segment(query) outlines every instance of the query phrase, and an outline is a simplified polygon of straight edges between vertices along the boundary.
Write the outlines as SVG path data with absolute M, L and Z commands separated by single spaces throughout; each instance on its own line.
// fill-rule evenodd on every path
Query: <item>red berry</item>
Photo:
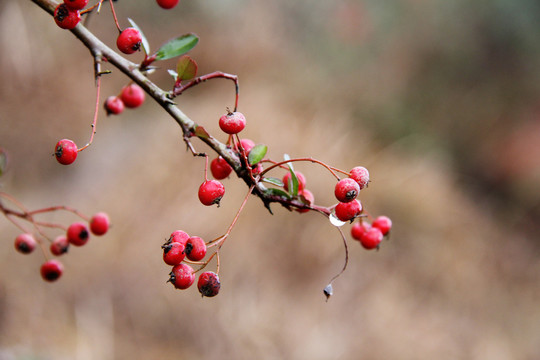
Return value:
M 303 197 L 303 202 L 311 206 L 314 204 L 314 196 L 312 192 L 306 189 L 303 189 L 298 195 L 302 197 Z M 300 208 L 296 210 L 301 213 L 309 212 L 309 209 L 305 208 L 301 209 Z
M 157 0 L 157 4 L 161 7 L 165 9 L 170 9 L 174 7 L 178 4 L 179 0 Z
M 240 143 L 246 155 L 247 156 L 251 150 L 255 145 L 255 144 L 252 140 L 245 138 L 240 140 Z M 238 147 L 235 147 L 235 150 L 238 151 Z
M 166 264 L 174 266 L 180 264 L 184 260 L 185 256 L 185 247 L 183 243 L 177 242 L 167 242 L 162 246 L 163 250 L 163 259 Z
M 175 230 L 170 236 L 168 240 L 169 244 L 171 242 L 177 242 L 181 243 L 185 246 L 187 242 L 190 237 L 187 233 L 181 230 Z
M 37 242 L 33 235 L 29 233 L 24 233 L 19 235 L 18 235 L 15 240 L 14 244 L 17 251 L 24 254 L 28 254 L 32 253 L 35 248 L 37 244 Z
M 335 187 L 335 196 L 339 202 L 350 202 L 356 198 L 360 190 L 358 183 L 353 179 L 349 178 L 346 178 L 339 180 Z
M 214 204 L 219 204 L 225 192 L 224 187 L 222 183 L 216 180 L 208 180 L 203 182 L 200 187 L 198 193 L 199 198 L 202 204 L 207 205 L 205 206 L 210 206 Z
M 335 214 L 338 219 L 342 221 L 348 221 L 354 219 L 358 215 L 359 215 L 362 210 L 362 206 L 360 202 L 356 199 L 352 201 L 345 203 L 339 202 L 335 208 Z
M 356 222 L 351 228 L 351 236 L 356 240 L 360 241 L 364 233 L 365 233 L 371 228 L 370 224 L 366 222 L 360 221 L 361 222 Z
M 381 230 L 375 227 L 372 227 L 364 233 L 360 240 L 361 245 L 366 249 L 371 249 L 378 248 L 379 245 L 383 238 L 383 234 L 382 234 Z
M 295 170 L 295 174 L 298 181 L 298 192 L 301 192 L 305 187 L 306 183 L 306 179 L 304 175 L 300 172 Z M 288 192 L 291 185 L 292 187 L 292 177 L 290 172 L 288 172 L 282 179 L 283 184 L 284 182 L 284 189 Z
M 91 219 L 89 223 L 90 231 L 95 235 L 96 235 L 100 236 L 105 234 L 108 230 L 110 225 L 110 221 L 108 216 L 107 214 L 103 212 L 99 212 L 94 215 Z
M 263 165 L 260 162 L 255 165 L 252 165 L 252 170 L 251 168 L 252 174 L 252 175 L 256 175 L 262 172 L 264 169 Z
M 209 271 L 202 273 L 199 277 L 198 284 L 197 284 L 199 292 L 203 295 L 201 296 L 211 297 L 216 296 L 219 292 L 220 288 L 220 284 L 219 277 L 216 273 Z
M 193 283 L 195 279 L 195 274 L 193 268 L 187 264 L 181 263 L 174 266 L 171 271 L 169 275 L 170 275 L 168 282 L 170 282 L 178 289 L 186 289 L 190 287 Z
M 69 246 L 69 242 L 66 236 L 62 235 L 57 237 L 56 237 L 54 241 L 50 244 L 50 250 L 53 255 L 58 256 L 59 256 L 67 252 L 68 252 Z
M 225 133 L 230 134 L 236 134 L 243 130 L 246 124 L 246 120 L 243 114 L 239 112 L 232 112 L 234 113 L 229 113 L 222 116 L 219 120 L 219 126 Z
M 56 145 L 54 154 L 56 158 L 59 163 L 64 165 L 68 165 L 74 162 L 77 157 L 78 151 L 76 144 L 72 140 L 66 139 L 61 139 Z
M 142 37 L 140 31 L 134 28 L 130 27 L 123 30 L 119 35 L 117 39 L 117 46 L 120 51 L 126 54 L 131 54 L 138 50 L 142 43 Z
M 360 190 L 366 187 L 370 181 L 369 176 L 369 171 L 364 167 L 359 166 L 352 169 L 351 170 L 349 174 L 350 174 L 350 178 L 354 179 L 358 184 L 360 188 Z
M 104 108 L 106 111 L 107 115 L 111 115 L 112 114 L 117 115 L 123 112 L 125 107 L 123 102 L 119 97 L 115 96 L 109 96 L 106 100 L 104 104 Z
M 210 168 L 212 174 L 215 179 L 219 180 L 224 179 L 228 177 L 232 171 L 232 167 L 220 156 L 211 161 Z
M 62 274 L 64 269 L 62 263 L 57 260 L 53 259 L 54 260 L 45 261 L 47 262 L 43 263 L 40 269 L 41 275 L 44 280 L 51 282 L 55 281 L 60 278 Z
M 80 10 L 85 8 L 88 3 L 88 0 L 64 0 L 64 3 L 69 9 L 74 10 Z
M 145 98 L 145 94 L 143 89 L 139 85 L 135 84 L 131 84 L 122 88 L 120 98 L 126 107 L 131 108 L 136 108 L 140 106 L 144 102 Z
M 372 226 L 380 229 L 383 235 L 387 235 L 389 232 L 392 226 L 392 222 L 390 218 L 386 216 L 379 216 L 372 222 Z
M 206 244 L 202 238 L 195 236 L 189 238 L 186 244 L 185 249 L 185 253 L 188 259 L 194 261 L 200 261 L 205 257 L 207 250 Z
M 69 242 L 70 243 L 76 246 L 80 246 L 85 245 L 89 238 L 89 232 L 88 228 L 86 224 L 82 222 L 75 222 L 69 226 L 66 235 Z
M 79 23 L 81 19 L 80 12 L 77 10 L 70 10 L 66 4 L 62 3 L 57 6 L 54 12 L 54 19 L 56 23 L 60 28 L 69 30 L 74 28 Z

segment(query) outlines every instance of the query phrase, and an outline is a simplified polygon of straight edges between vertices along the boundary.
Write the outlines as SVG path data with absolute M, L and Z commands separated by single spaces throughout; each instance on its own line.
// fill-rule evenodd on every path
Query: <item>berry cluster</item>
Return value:
M 364 248 L 369 250 L 374 249 L 379 249 L 381 242 L 385 236 L 389 236 L 389 233 L 392 226 L 392 222 L 390 218 L 386 216 L 379 216 L 370 223 L 363 218 L 359 222 L 355 222 L 351 228 L 351 236 L 361 244 Z
M 54 19 L 56 23 L 60 28 L 70 30 L 74 28 L 80 22 L 81 18 L 81 10 L 85 8 L 88 3 L 88 0 L 64 0 L 64 2 L 59 4 L 56 8 L 54 12 Z
M 202 265 L 199 270 L 201 270 L 206 264 L 200 262 L 205 258 L 207 251 L 207 245 L 203 239 L 197 236 L 190 237 L 187 233 L 181 230 L 177 230 L 172 233 L 167 241 L 162 245 L 163 253 L 163 259 L 166 264 L 172 266 L 168 282 L 171 282 L 176 289 L 188 289 L 194 282 L 196 273 L 191 265 L 196 264 Z M 217 273 L 206 271 L 199 274 L 198 289 L 202 296 L 212 297 L 218 294 L 220 289 L 220 282 Z
M 55 256 L 60 256 L 68 252 L 70 246 L 84 246 L 88 241 L 91 234 L 99 236 L 104 235 L 108 231 L 110 224 L 109 218 L 107 214 L 103 212 L 96 213 L 89 219 L 75 210 L 64 206 L 53 207 L 31 211 L 24 210 L 20 204 L 14 201 L 21 210 L 16 210 L 6 207 L 0 201 L 0 209 L 8 219 L 24 231 L 15 238 L 14 245 L 16 250 L 23 254 L 31 254 L 39 245 L 42 250 L 44 255 L 47 260 L 42 264 L 40 269 L 41 275 L 44 280 L 52 282 L 60 278 L 64 269 L 63 265 L 58 259 L 48 259 L 46 242 L 50 253 Z M 64 228 L 61 224 L 49 223 L 35 220 L 34 216 L 38 214 L 55 211 L 64 210 L 74 213 L 80 217 L 85 221 L 78 221 L 74 222 L 67 227 L 64 234 L 59 235 L 52 239 L 44 232 L 44 228 Z M 13 217 L 26 220 L 37 230 L 33 233 L 27 230 L 16 221 Z M 13 199 L 4 193 L 0 193 L 0 196 L 13 201 Z

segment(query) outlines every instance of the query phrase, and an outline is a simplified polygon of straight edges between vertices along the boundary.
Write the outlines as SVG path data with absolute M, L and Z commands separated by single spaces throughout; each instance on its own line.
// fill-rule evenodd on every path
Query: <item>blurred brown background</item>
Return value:
M 321 290 L 343 264 L 343 246 L 336 230 L 319 214 L 296 214 L 275 206 L 273 217 L 253 198 L 221 253 L 222 292 L 214 299 L 201 299 L 196 289 L 176 292 L 167 281 L 169 268 L 162 262 L 160 244 L 176 228 L 209 240 L 225 232 L 247 188 L 233 178 L 225 181 L 227 192 L 220 209 L 201 206 L 195 193 L 202 179 L 204 162 L 185 151 L 178 126 L 150 100 L 142 108 L 113 117 L 100 116 L 95 143 L 67 168 L 50 158 L 55 142 L 66 136 L 83 145 L 89 136 L 95 98 L 90 54 L 71 34 L 56 27 L 50 17 L 28 0 L 4 0 L 0 5 L 0 145 L 10 151 L 10 171 L 2 179 L 2 190 L 14 195 L 32 209 L 55 204 L 73 205 L 87 214 L 106 210 L 114 223 L 110 233 L 64 256 L 65 274 L 59 282 L 47 285 L 39 277 L 40 252 L 25 257 L 14 251 L 12 242 L 19 231 L 4 219 L 0 223 L 0 359 L 491 359 L 540 359 L 540 269 L 538 236 L 540 207 L 540 4 L 533 0 L 426 1 L 402 0 L 391 2 L 349 0 L 327 1 L 182 1 L 174 10 L 164 11 L 152 1 L 118 1 L 116 7 L 122 27 L 130 16 L 142 27 L 153 49 L 175 35 L 195 31 L 202 40 L 190 54 L 198 61 L 200 74 L 220 70 L 240 75 L 240 109 L 249 119 L 244 136 L 269 145 L 269 157 L 311 156 L 346 170 L 361 164 L 371 169 L 371 186 L 360 195 L 365 207 L 373 214 L 387 214 L 395 221 L 391 239 L 377 252 L 367 252 L 351 241 L 348 271 L 334 283 L 335 296 L 325 303 Z M 179 97 L 178 105 L 193 119 L 217 134 L 217 119 L 234 100 L 230 81 L 212 80 Z M 332 204 L 333 178 L 317 167 L 299 163 L 319 204 Z M 89 26 L 110 45 L 116 40 L 109 10 L 106 6 L 100 16 L 91 18 Z M 103 79 L 103 97 L 117 93 L 127 80 L 116 71 Z M 151 78 L 166 89 L 172 82 L 164 70 Z M 53 215 L 46 220 L 70 222 L 74 218 Z M 175 66 L 167 61 L 162 70 Z

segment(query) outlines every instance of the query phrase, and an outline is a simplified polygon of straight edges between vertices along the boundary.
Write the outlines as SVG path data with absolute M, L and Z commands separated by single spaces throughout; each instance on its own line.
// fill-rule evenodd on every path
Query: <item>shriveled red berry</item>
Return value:
M 350 202 L 356 198 L 360 190 L 358 183 L 353 179 L 349 178 L 346 178 L 339 180 L 335 187 L 335 196 L 339 202 Z
M 60 28 L 70 30 L 74 28 L 79 23 L 81 19 L 80 12 L 77 10 L 68 9 L 70 8 L 64 3 L 60 3 L 55 9 L 54 14 L 54 18 L 55 22 Z
M 358 166 L 350 170 L 349 174 L 350 178 L 354 179 L 358 184 L 360 186 L 360 190 L 366 187 L 370 181 L 369 172 L 365 167 Z
M 33 252 L 37 244 L 37 242 L 35 238 L 32 234 L 28 233 L 24 233 L 17 236 L 14 243 L 15 249 L 19 252 L 25 254 L 29 254 Z
M 210 169 L 212 174 L 215 179 L 219 180 L 224 179 L 228 177 L 232 171 L 232 167 L 220 156 L 214 159 L 213 159 L 210 165 Z
M 53 255 L 58 256 L 68 252 L 69 248 L 69 242 L 66 236 L 65 235 L 61 235 L 57 237 L 56 237 L 50 245 L 50 250 Z
M 206 255 L 207 249 L 206 245 L 203 239 L 197 236 L 193 236 L 188 239 L 185 248 L 185 253 L 188 259 L 194 261 L 199 261 L 203 259 Z
M 88 3 L 88 0 L 64 0 L 64 3 L 69 9 L 74 10 L 81 10 L 85 8 Z
M 385 216 L 379 216 L 372 222 L 372 226 L 380 229 L 383 235 L 387 235 L 389 232 L 392 226 L 392 221 L 389 217 Z
M 51 282 L 55 281 L 60 278 L 64 270 L 63 265 L 59 260 L 53 259 L 54 260 L 49 260 L 42 264 L 40 271 L 42 278 L 47 281 Z
M 157 0 L 157 4 L 161 7 L 165 9 L 169 9 L 173 8 L 178 4 L 179 0 Z
M 360 242 L 363 247 L 368 250 L 378 248 L 383 238 L 383 235 L 380 229 L 375 227 L 372 227 L 364 233 L 360 238 Z
M 185 246 L 187 242 L 190 237 L 190 235 L 185 232 L 181 230 L 177 230 L 172 233 L 171 234 L 168 240 L 168 242 L 177 242 L 181 243 Z
M 89 232 L 88 228 L 86 224 L 82 222 L 75 222 L 69 226 L 66 235 L 69 242 L 70 243 L 76 246 L 81 246 L 87 243 L 89 239 Z
M 90 230 L 92 234 L 100 236 L 105 234 L 108 231 L 110 224 L 109 216 L 105 213 L 103 212 L 99 212 L 92 216 L 89 223 Z
M 219 121 L 219 125 L 222 131 L 228 134 L 237 134 L 245 128 L 246 124 L 246 120 L 243 114 L 239 112 L 235 112 L 231 113 L 230 112 L 220 117 Z
M 335 208 L 335 214 L 338 219 L 342 221 L 348 221 L 353 219 L 362 212 L 362 206 L 360 202 L 356 199 L 352 201 L 345 203 L 339 202 Z
M 78 152 L 77 145 L 72 140 L 66 139 L 61 139 L 56 145 L 54 154 L 56 158 L 59 163 L 64 165 L 68 165 L 72 163 L 76 160 Z
M 122 99 L 117 96 L 110 96 L 105 100 L 104 104 L 104 108 L 106 111 L 107 115 L 112 115 L 110 114 L 116 115 L 121 114 L 124 110 L 125 106 L 122 100 Z
M 305 189 L 301 190 L 298 195 L 302 197 L 303 197 L 303 202 L 304 202 L 310 206 L 314 204 L 314 197 L 313 193 L 309 190 Z M 309 212 L 309 209 L 304 208 L 302 209 L 298 208 L 300 209 L 297 209 L 298 212 L 303 213 Z
M 190 265 L 183 263 L 174 266 L 171 271 L 169 275 L 170 275 L 168 282 L 170 282 L 174 285 L 176 289 L 186 289 L 190 287 L 194 282 L 195 278 L 195 274 L 193 269 Z
M 216 273 L 209 271 L 202 273 L 199 277 L 197 286 L 199 291 L 203 296 L 210 297 L 216 296 L 219 292 L 221 284 L 220 283 L 219 277 Z
M 298 181 L 298 191 L 301 192 L 305 187 L 306 183 L 306 179 L 304 175 L 300 172 L 299 171 L 295 171 L 295 175 Z M 283 184 L 284 182 L 284 189 L 288 192 L 292 185 L 292 177 L 290 172 L 289 172 L 285 174 L 285 175 L 282 179 Z
M 225 189 L 222 183 L 216 180 L 209 180 L 202 183 L 199 189 L 198 194 L 199 199 L 201 203 L 207 206 L 210 206 L 217 203 L 219 207 L 220 201 L 224 195 Z
M 126 107 L 131 108 L 136 108 L 142 105 L 145 99 L 145 94 L 143 89 L 139 85 L 135 84 L 131 84 L 122 88 L 120 98 Z
M 365 222 L 361 221 L 353 224 L 351 228 L 351 236 L 356 240 L 360 241 L 364 233 L 365 234 L 371 227 L 370 223 Z
M 140 47 L 142 43 L 142 37 L 140 31 L 132 27 L 129 27 L 121 31 L 117 39 L 117 46 L 120 51 L 126 54 L 131 54 L 137 51 Z
M 185 256 L 185 247 L 183 243 L 177 242 L 167 242 L 162 246 L 163 252 L 163 259 L 166 264 L 174 266 L 180 264 L 184 260 Z

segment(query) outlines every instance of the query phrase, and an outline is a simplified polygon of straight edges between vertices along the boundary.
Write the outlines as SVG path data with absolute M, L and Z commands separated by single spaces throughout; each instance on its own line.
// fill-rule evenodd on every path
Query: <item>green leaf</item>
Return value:
M 210 136 L 206 130 L 201 126 L 197 126 L 195 130 L 195 134 L 197 137 L 202 139 L 203 138 L 207 139 L 211 137 Z
M 150 54 L 150 48 L 149 43 L 147 39 L 142 31 L 138 26 L 132 19 L 128 18 L 128 20 L 132 27 L 136 29 L 140 32 L 142 39 L 142 44 L 143 50 L 147 55 Z
M 295 173 L 294 168 L 291 162 L 288 162 L 287 165 L 291 174 L 291 176 L 289 180 L 287 186 L 288 184 L 289 193 L 294 197 L 298 195 L 299 184 L 298 179 Z M 283 158 L 287 161 L 291 160 L 288 154 L 285 154 Z
M 265 182 L 281 187 L 285 186 L 281 179 L 276 178 L 272 177 L 268 177 L 267 179 L 266 177 L 261 180 L 264 182 Z
M 7 154 L 4 149 L 3 150 L 0 146 L 0 176 L 1 176 L 6 172 L 8 163 L 8 158 Z
M 177 74 L 178 72 L 177 80 L 188 80 L 192 79 L 196 76 L 198 67 L 196 62 L 192 58 L 187 55 L 182 55 L 179 59 L 177 63 Z
M 248 156 L 248 161 L 250 165 L 254 165 L 258 163 L 263 159 L 267 152 L 267 146 L 263 144 L 258 144 L 251 149 Z
M 156 53 L 156 60 L 164 60 L 176 57 L 184 54 L 191 50 L 198 42 L 198 37 L 194 34 L 186 34 L 171 40 L 165 44 L 160 47 L 160 48 Z
M 286 192 L 280 189 L 274 188 L 269 188 L 264 191 L 266 195 L 274 196 L 278 196 L 288 198 L 286 199 L 291 199 L 291 196 Z

